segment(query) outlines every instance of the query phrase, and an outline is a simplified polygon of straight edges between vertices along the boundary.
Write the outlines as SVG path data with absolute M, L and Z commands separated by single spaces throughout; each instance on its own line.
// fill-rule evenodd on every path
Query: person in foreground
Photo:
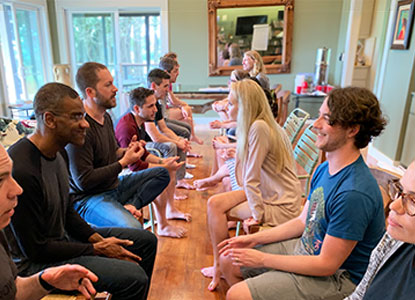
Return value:
M 49 268 L 42 271 L 29 277 L 23 277 L 17 276 L 17 269 L 10 256 L 8 249 L 8 244 L 2 230 L 9 224 L 15 208 L 17 204 L 17 197 L 22 193 L 22 189 L 12 177 L 12 162 L 4 148 L 0 144 L 0 263 L 1 267 L 0 274 L 0 298 L 13 300 L 40 299 L 50 291 L 49 287 L 57 288 L 63 290 L 78 290 L 88 299 L 95 294 L 95 290 L 91 282 L 95 282 L 98 280 L 97 276 L 85 268 L 79 265 L 68 265 Z
M 390 205 L 391 210 L 389 214 L 388 221 L 387 232 L 372 253 L 366 273 L 354 292 L 344 300 L 358 300 L 362 299 L 369 300 L 381 299 L 386 300 L 394 300 L 415 299 L 415 200 L 415 160 L 409 166 L 402 178 L 398 181 L 391 182 L 390 187 L 390 193 L 394 200 Z
M 145 299 L 149 288 L 157 249 L 157 238 L 150 232 L 141 229 L 108 227 L 94 229 L 82 219 L 74 209 L 69 194 L 69 183 L 68 166 L 64 159 L 64 147 L 69 143 L 81 146 L 85 140 L 88 123 L 85 119 L 85 110 L 77 92 L 65 85 L 58 83 L 49 83 L 40 88 L 34 98 L 34 109 L 37 122 L 36 131 L 27 138 L 23 138 L 9 148 L 9 154 L 14 163 L 12 175 L 23 189 L 23 193 L 18 196 L 19 204 L 15 209 L 15 214 L 5 232 L 9 241 L 12 255 L 19 270 L 19 275 L 28 276 L 38 272 L 47 267 L 69 264 L 80 264 L 98 276 L 99 281 L 93 284 L 97 291 L 108 291 L 113 295 L 113 299 Z
M 295 171 L 295 167 L 291 144 L 284 130 L 275 122 L 265 94 L 260 85 L 250 79 L 246 79 L 231 84 L 228 109 L 231 118 L 237 120 L 236 178 L 239 185 L 242 189 L 215 195 L 208 200 L 208 226 L 214 254 L 214 267 L 202 269 L 202 273 L 206 276 L 213 277 L 208 289 L 212 291 L 216 288 L 220 280 L 219 257 L 217 244 L 229 237 L 227 223 L 229 217 L 245 220 L 247 226 L 259 224 L 275 226 L 297 217 L 300 212 L 301 198 L 301 187 Z
M 220 269 L 231 287 L 228 291 L 226 299 L 273 299 L 277 296 L 281 299 L 342 299 L 352 292 L 363 276 L 368 264 L 370 254 L 384 233 L 384 218 L 382 197 L 377 184 L 360 154 L 360 149 L 365 147 L 373 138 L 381 133 L 386 123 L 382 115 L 377 98 L 369 91 L 361 88 L 348 87 L 333 90 L 324 101 L 320 109 L 319 116 L 313 125 L 317 133 L 316 146 L 326 152 L 327 161 L 319 166 L 312 179 L 309 196 L 300 216 L 279 226 L 250 235 L 227 239 L 218 245 L 221 255 Z

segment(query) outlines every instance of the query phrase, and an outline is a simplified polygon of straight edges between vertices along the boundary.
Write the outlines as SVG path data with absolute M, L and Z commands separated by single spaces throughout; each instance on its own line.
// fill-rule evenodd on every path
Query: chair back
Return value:
M 388 216 L 390 211 L 389 206 L 389 205 L 393 200 L 390 196 L 389 186 L 389 182 L 393 180 L 401 178 L 402 177 L 398 174 L 388 170 L 374 167 L 371 167 L 370 170 L 372 174 L 375 178 L 379 186 L 382 195 L 384 211 L 385 215 L 385 221 Z
M 301 131 L 307 120 L 310 116 L 308 113 L 303 110 L 299 108 L 295 108 L 290 114 L 284 124 L 283 127 L 285 130 L 292 144 L 294 143 L 298 135 Z
M 272 94 L 273 92 L 276 96 L 280 90 L 281 92 L 282 86 L 281 84 L 276 84 L 272 91 Z
M 302 168 L 303 172 L 300 172 L 300 170 L 296 170 L 299 172 L 298 179 L 306 179 L 305 196 L 309 195 L 308 194 L 310 180 L 313 173 L 317 165 L 319 159 L 319 155 L 320 151 L 315 144 L 317 137 L 316 133 L 312 131 L 313 126 L 309 125 L 301 136 L 296 145 L 294 149 L 294 157 L 297 164 Z
M 277 123 L 281 126 L 284 124 L 287 118 L 288 112 L 288 105 L 290 100 L 291 92 L 287 90 L 282 90 L 277 93 L 276 96 L 277 101 L 278 105 L 278 115 L 276 119 Z

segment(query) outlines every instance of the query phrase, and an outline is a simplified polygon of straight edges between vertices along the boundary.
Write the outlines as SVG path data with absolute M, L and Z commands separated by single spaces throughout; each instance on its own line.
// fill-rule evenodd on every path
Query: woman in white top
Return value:
M 219 257 L 217 244 L 228 237 L 227 220 L 229 215 L 254 223 L 275 226 L 285 222 L 295 217 L 300 213 L 301 189 L 300 183 L 296 175 L 292 147 L 284 131 L 275 121 L 264 92 L 260 86 L 252 80 L 246 79 L 231 84 L 228 109 L 229 115 L 237 120 L 237 137 L 236 170 L 238 183 L 242 188 L 242 190 L 223 193 L 211 197 L 208 202 L 208 224 L 214 256 L 214 267 L 201 269 L 204 276 L 213 277 L 208 289 L 212 291 L 217 287 L 220 279 Z
M 250 76 L 253 77 L 257 78 L 261 85 L 264 89 L 270 89 L 270 84 L 269 79 L 265 74 L 265 67 L 262 58 L 257 51 L 252 50 L 244 53 L 243 62 L 242 60 L 243 70 L 248 71 Z

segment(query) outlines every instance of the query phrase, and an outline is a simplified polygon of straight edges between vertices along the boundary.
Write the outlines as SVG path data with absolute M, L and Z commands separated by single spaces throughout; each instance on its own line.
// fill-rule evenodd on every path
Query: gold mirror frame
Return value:
M 209 76 L 223 76 L 230 75 L 232 71 L 238 67 L 234 66 L 218 67 L 217 46 L 217 8 L 231 8 L 250 7 L 285 5 L 284 14 L 283 38 L 282 63 L 280 64 L 269 64 L 265 65 L 267 74 L 290 73 L 292 46 L 293 18 L 294 4 L 294 0 L 208 0 L 208 18 L 209 40 Z

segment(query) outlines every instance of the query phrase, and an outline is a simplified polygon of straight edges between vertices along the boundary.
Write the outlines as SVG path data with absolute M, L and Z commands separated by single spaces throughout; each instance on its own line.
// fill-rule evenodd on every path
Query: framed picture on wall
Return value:
M 391 49 L 408 49 L 411 33 L 413 17 L 414 9 L 414 4 L 415 0 L 404 0 L 398 2 L 397 6 L 397 10 L 395 19 Z

